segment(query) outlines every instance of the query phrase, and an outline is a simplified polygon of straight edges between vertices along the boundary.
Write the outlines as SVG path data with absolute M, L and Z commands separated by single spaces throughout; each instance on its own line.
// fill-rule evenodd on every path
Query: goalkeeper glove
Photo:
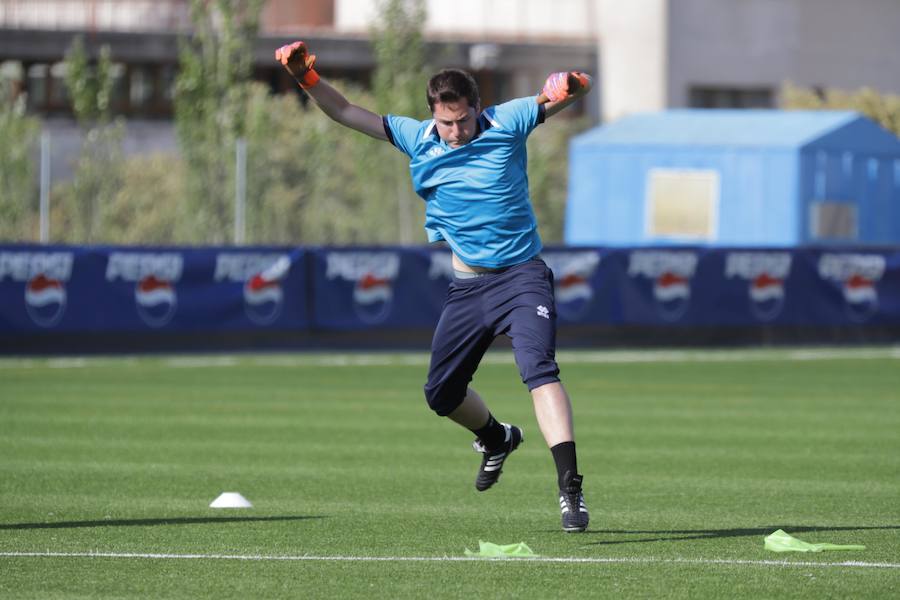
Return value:
M 309 54 L 308 50 L 304 42 L 300 41 L 294 43 L 282 46 L 275 51 L 275 57 L 296 80 L 303 89 L 308 89 L 316 85 L 320 79 L 313 67 L 317 56 Z
M 575 71 L 570 72 L 562 72 L 552 73 L 547 79 L 541 92 L 552 102 L 557 102 L 565 100 L 571 97 L 582 89 L 588 87 L 590 83 L 590 79 L 588 75 Z

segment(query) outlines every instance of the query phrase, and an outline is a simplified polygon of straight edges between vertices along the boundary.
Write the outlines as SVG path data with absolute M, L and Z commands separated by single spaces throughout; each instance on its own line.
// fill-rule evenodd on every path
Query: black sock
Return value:
M 496 421 L 493 415 L 489 414 L 489 418 L 486 425 L 478 429 L 472 429 L 473 433 L 480 439 L 482 443 L 488 450 L 492 450 L 498 448 L 505 442 L 506 436 L 506 430 L 500 422 Z
M 562 442 L 550 448 L 557 468 L 559 488 L 563 490 L 565 477 L 568 471 L 573 475 L 577 474 L 577 459 L 575 445 L 575 441 Z

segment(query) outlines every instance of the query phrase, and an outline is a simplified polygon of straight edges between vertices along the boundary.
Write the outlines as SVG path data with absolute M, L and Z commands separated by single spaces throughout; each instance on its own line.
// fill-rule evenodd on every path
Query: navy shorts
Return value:
M 530 390 L 558 380 L 559 369 L 555 360 L 556 334 L 556 317 L 552 272 L 539 257 L 501 271 L 467 279 L 454 278 L 450 285 L 439 322 L 434 333 L 428 379 L 424 389 L 429 406 L 438 414 L 444 416 L 454 411 L 464 400 L 470 382 L 483 356 L 495 338 L 503 333 L 511 339 L 516 362 L 523 381 Z

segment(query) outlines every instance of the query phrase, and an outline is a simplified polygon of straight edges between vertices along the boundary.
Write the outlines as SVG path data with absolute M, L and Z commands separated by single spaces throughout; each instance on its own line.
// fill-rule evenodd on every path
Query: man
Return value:
M 540 95 L 514 100 L 482 110 L 476 81 L 464 71 L 449 68 L 438 73 L 428 82 L 427 99 L 434 119 L 423 121 L 392 115 L 381 116 L 353 104 L 318 75 L 314 68 L 315 58 L 301 41 L 280 47 L 274 55 L 329 117 L 345 126 L 390 143 L 409 156 L 413 188 L 426 202 L 425 228 L 430 242 L 446 241 L 451 248 L 454 277 L 433 339 L 431 362 L 424 394 L 431 409 L 472 431 L 476 437 L 473 447 L 483 454 L 475 488 L 483 492 L 497 482 L 506 459 L 524 440 L 521 428 L 497 421 L 479 395 L 469 385 L 482 357 L 498 334 L 510 337 L 519 371 L 531 394 L 539 427 L 552 453 L 558 472 L 559 503 L 564 531 L 585 531 L 589 518 L 582 492 L 582 476 L 578 474 L 570 400 L 560 381 L 555 360 L 556 322 L 552 273 L 539 256 L 541 243 L 528 195 L 525 142 L 532 129 L 590 91 L 592 83 L 589 76 L 578 72 L 550 74 Z

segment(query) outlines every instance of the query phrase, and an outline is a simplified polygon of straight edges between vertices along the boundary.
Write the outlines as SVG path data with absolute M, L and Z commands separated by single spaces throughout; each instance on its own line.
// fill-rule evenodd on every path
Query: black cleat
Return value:
M 567 472 L 564 478 L 564 486 L 559 492 L 559 501 L 561 513 L 562 527 L 566 532 L 584 532 L 589 522 L 589 515 L 582 491 L 582 475 Z
M 483 459 L 477 475 L 475 486 L 478 491 L 485 491 L 496 483 L 502 471 L 502 466 L 510 454 L 517 448 L 524 438 L 522 430 L 517 426 L 501 423 L 506 431 L 506 437 L 504 442 L 499 448 L 489 451 L 482 443 L 480 439 L 476 439 L 473 443 L 473 448 L 478 452 L 483 453 Z

